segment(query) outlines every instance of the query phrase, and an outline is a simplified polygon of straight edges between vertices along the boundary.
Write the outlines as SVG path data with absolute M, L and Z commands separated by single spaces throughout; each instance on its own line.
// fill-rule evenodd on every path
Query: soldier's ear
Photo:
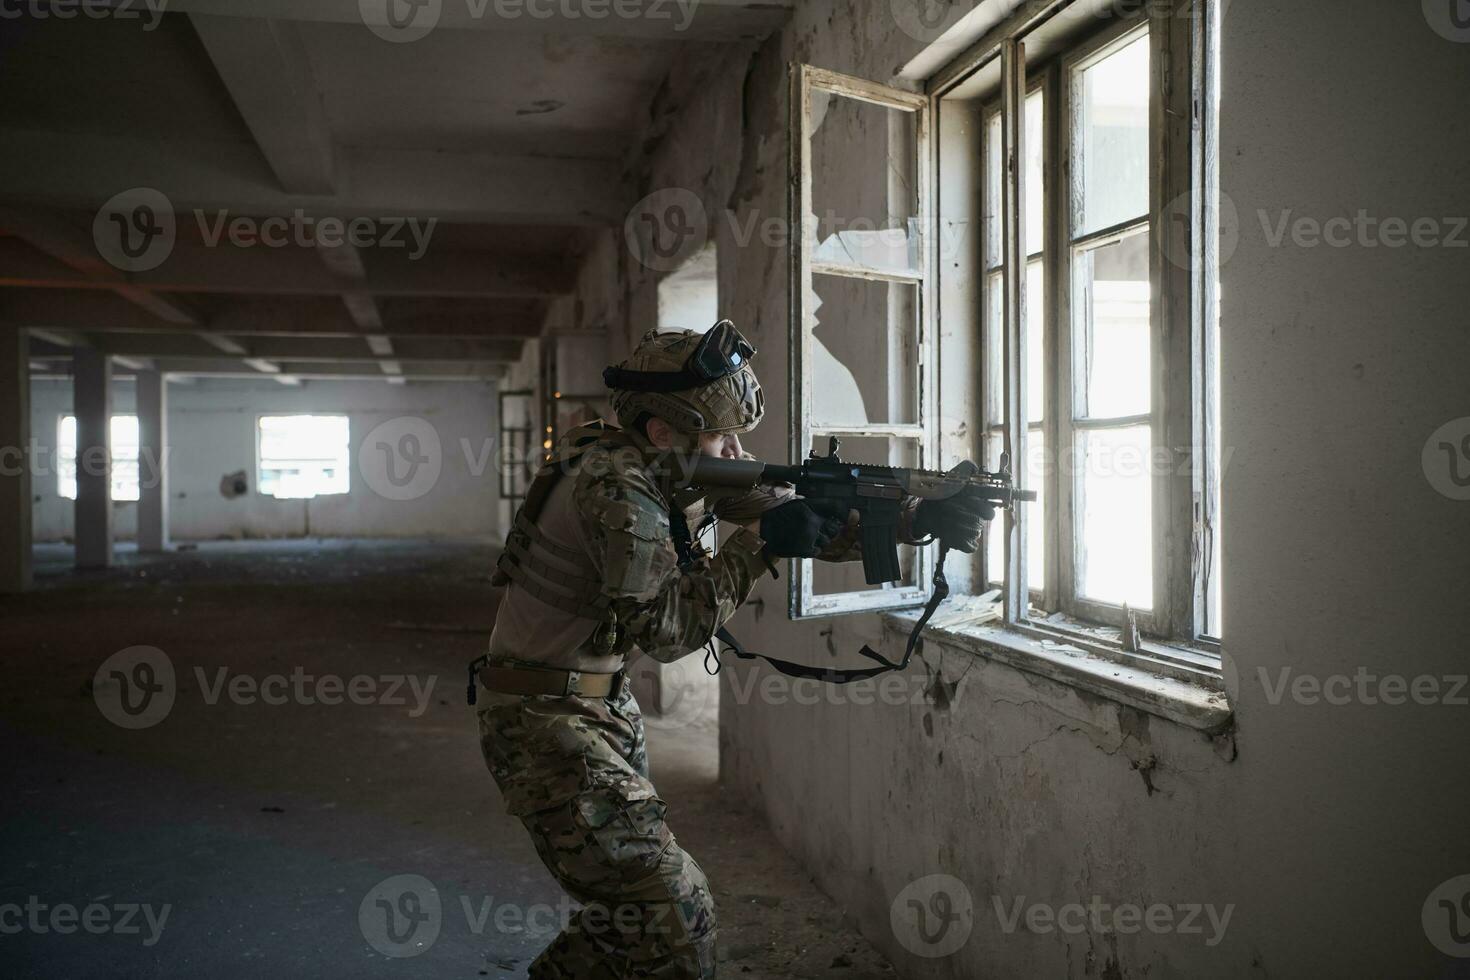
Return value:
M 672 426 L 665 420 L 656 416 L 650 416 L 644 423 L 645 434 L 650 442 L 657 448 L 662 449 L 672 448 L 676 434 Z

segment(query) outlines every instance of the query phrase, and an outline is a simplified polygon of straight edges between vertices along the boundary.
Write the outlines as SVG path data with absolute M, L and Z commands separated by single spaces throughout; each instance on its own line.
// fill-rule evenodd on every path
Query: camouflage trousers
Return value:
M 582 908 L 530 966 L 529 978 L 700 980 L 714 977 L 715 918 L 713 901 L 704 873 L 674 839 L 665 821 L 666 806 L 649 780 L 642 716 L 630 690 L 614 701 L 576 697 L 524 697 L 481 691 L 478 713 L 482 752 L 511 813 L 522 821 L 547 869 Z

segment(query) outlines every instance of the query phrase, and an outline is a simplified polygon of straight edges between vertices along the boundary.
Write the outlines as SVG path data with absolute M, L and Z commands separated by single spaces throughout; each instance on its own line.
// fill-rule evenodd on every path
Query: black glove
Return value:
M 765 540 L 767 551 L 771 556 L 789 558 L 815 558 L 844 528 L 848 511 L 847 506 L 833 501 L 794 499 L 765 512 L 760 520 L 760 536 Z
M 983 524 L 994 518 L 996 511 L 995 504 L 973 493 L 962 492 L 952 497 L 940 500 L 928 499 L 921 500 L 914 517 L 913 530 L 920 537 L 934 535 L 944 546 L 966 553 L 972 553 L 978 545 Z

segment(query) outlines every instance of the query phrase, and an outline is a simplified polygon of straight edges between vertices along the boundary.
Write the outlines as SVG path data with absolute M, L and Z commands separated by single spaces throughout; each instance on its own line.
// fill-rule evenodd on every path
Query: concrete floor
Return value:
M 479 756 L 473 716 L 464 704 L 464 665 L 483 647 L 497 601 L 487 582 L 495 550 L 483 544 L 311 541 L 214 543 L 156 558 L 123 551 L 110 571 L 74 573 L 64 546 L 37 548 L 37 590 L 22 597 L 0 597 L 0 647 L 7 670 L 0 692 L 6 791 L 0 798 L 0 974 L 9 977 L 341 977 L 404 976 L 521 977 L 566 905 L 516 822 L 507 816 Z M 796 868 L 754 815 L 719 790 L 715 730 L 649 723 L 654 778 L 671 806 L 671 825 L 713 881 L 721 917 L 721 974 L 756 977 L 892 977 L 894 972 Z M 162 649 L 177 676 L 177 696 L 166 716 L 150 727 L 128 730 L 107 720 L 92 693 L 92 678 L 106 657 L 137 644 Z M 442 908 L 438 938 L 411 960 L 389 957 L 368 944 L 358 918 L 376 885 L 396 875 L 421 875 L 436 888 Z M 307 703 L 293 695 L 277 706 L 229 694 L 229 683 L 250 684 L 301 671 L 309 678 L 379 678 L 360 704 Z

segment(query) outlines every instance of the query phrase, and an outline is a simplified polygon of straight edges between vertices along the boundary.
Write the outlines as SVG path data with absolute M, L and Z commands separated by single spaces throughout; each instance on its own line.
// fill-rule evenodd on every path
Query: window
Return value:
M 933 407 L 931 261 L 926 232 L 928 210 L 930 101 L 927 97 L 802 65 L 793 76 L 793 165 L 800 178 L 793 187 L 792 214 L 800 233 L 793 236 L 794 286 L 792 290 L 794 406 L 791 451 L 794 459 L 828 451 L 831 438 L 840 440 L 841 457 L 857 462 L 904 467 L 935 466 L 935 413 Z M 793 562 L 791 611 L 794 618 L 913 605 L 928 596 L 930 554 L 904 547 L 900 582 L 868 586 L 859 563 Z
M 1037 504 L 1017 510 L 1015 539 L 1026 560 L 1013 562 L 1006 533 L 992 533 L 984 551 L 984 580 L 1001 586 L 1018 566 L 1028 587 L 1007 606 L 1008 622 L 1123 626 L 1125 605 L 1148 635 L 1186 643 L 1220 636 L 1218 374 L 1213 248 L 1213 140 L 1215 55 L 1204 44 L 1215 33 L 1193 15 L 1205 8 L 1189 0 L 1176 0 L 1145 15 L 1102 25 L 1079 20 L 1068 35 L 1057 24 L 1021 45 L 1025 24 L 998 42 L 983 96 L 973 84 L 967 96 L 979 100 L 983 259 L 981 300 L 983 455 L 993 469 L 1006 448 L 1023 447 L 1024 464 L 1015 466 L 1019 483 L 1040 493 Z M 1011 431 L 1006 372 L 1012 355 L 1025 402 L 1025 432 Z M 1010 255 L 1025 263 L 1014 312 L 1006 290 Z M 1013 180 L 1004 163 L 1013 148 L 1025 159 Z M 1012 135 L 1005 132 L 1012 104 L 1019 115 Z M 949 187 L 941 164 L 941 195 Z
M 266 416 L 258 418 L 258 485 L 261 493 L 280 498 L 304 498 L 348 492 L 350 463 L 348 417 L 338 415 L 295 415 L 291 416 Z
M 115 415 L 110 418 L 111 499 L 115 501 L 137 501 L 139 497 L 139 424 L 135 415 Z M 60 419 L 58 431 L 57 473 L 59 496 L 68 499 L 75 499 L 77 495 L 77 424 L 75 416 L 67 415 Z
M 931 465 L 968 453 L 994 471 L 1008 455 L 1017 483 L 1040 498 L 992 524 L 969 579 L 972 592 L 999 585 L 1006 596 L 1005 623 L 1023 633 L 1055 631 L 1105 641 L 1134 618 L 1147 637 L 1206 648 L 1178 657 L 1186 672 L 1213 669 L 1209 647 L 1221 632 L 1219 485 L 1215 139 L 1218 66 L 1216 0 L 1163 0 L 1117 16 L 1080 2 L 1034 13 L 1023 5 L 929 83 L 925 105 L 909 94 L 803 67 L 795 82 L 794 211 L 808 222 L 792 260 L 796 453 L 821 444 L 829 432 L 880 440 L 873 449 Z M 832 604 L 804 583 L 792 606 L 807 613 L 869 608 L 922 593 L 920 580 L 885 597 L 858 592 Z M 874 217 L 883 242 L 843 227 L 854 214 Z M 931 422 L 941 410 L 977 422 L 935 430 Z M 936 262 L 923 232 L 937 218 Z M 932 404 L 935 376 L 947 385 L 941 405 Z M 974 244 L 946 240 L 967 226 Z M 882 170 L 885 180 L 864 178 L 865 168 Z M 928 362 L 941 338 L 933 377 Z M 937 175 L 931 196 L 924 177 Z

